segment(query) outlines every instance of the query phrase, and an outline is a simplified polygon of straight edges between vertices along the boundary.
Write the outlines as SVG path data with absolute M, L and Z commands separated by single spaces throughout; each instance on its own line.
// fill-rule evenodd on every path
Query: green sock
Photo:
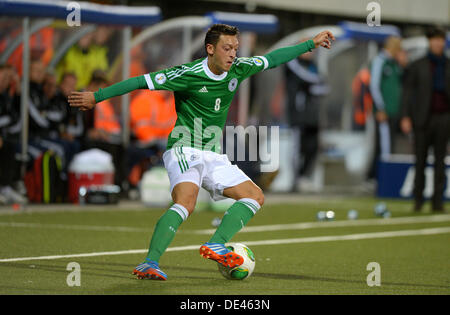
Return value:
M 186 220 L 189 214 L 187 210 L 182 206 L 178 204 L 174 204 L 171 208 L 162 215 L 156 225 L 153 234 L 150 244 L 148 253 L 146 259 L 151 260 L 158 262 L 163 253 L 164 253 L 174 237 L 178 228 L 184 220 Z
M 257 202 L 248 198 L 244 198 L 246 199 L 241 199 L 234 203 L 227 211 L 223 217 L 221 223 L 214 234 L 208 242 L 215 243 L 221 243 L 223 244 L 231 240 L 234 235 L 246 225 L 260 207 Z

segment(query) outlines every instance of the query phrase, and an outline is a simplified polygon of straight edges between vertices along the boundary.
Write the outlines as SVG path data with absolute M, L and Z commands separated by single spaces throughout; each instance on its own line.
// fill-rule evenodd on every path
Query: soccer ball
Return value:
M 330 211 L 332 210 L 328 211 L 319 211 L 316 216 L 317 220 L 320 221 L 330 221 L 334 220 L 335 216 L 335 215 L 334 211 Z
M 375 215 L 379 217 L 382 217 L 386 211 L 388 211 L 386 204 L 382 202 L 375 204 L 374 211 Z
M 358 217 L 358 211 L 354 209 L 350 209 L 352 210 L 349 210 L 347 214 L 347 218 L 350 220 L 356 220 Z
M 242 280 L 248 278 L 252 274 L 255 267 L 255 258 L 253 253 L 246 245 L 239 243 L 231 243 L 226 247 L 230 250 L 238 254 L 243 257 L 244 261 L 242 265 L 232 268 L 224 266 L 218 263 L 218 268 L 220 272 L 226 279 L 235 280 Z

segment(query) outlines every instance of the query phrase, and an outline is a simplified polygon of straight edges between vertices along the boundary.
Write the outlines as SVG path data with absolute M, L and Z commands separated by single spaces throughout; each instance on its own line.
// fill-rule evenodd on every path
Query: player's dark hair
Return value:
M 230 35 L 234 36 L 239 34 L 239 31 L 237 27 L 232 26 L 224 24 L 213 24 L 208 30 L 205 36 L 205 40 L 204 45 L 205 51 L 208 44 L 213 44 L 211 45 L 216 46 L 217 42 L 219 41 L 220 35 Z

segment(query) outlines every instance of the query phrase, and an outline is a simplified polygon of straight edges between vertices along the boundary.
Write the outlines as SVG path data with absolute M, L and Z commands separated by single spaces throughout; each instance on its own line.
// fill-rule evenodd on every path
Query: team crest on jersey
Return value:
M 165 83 L 167 78 L 166 78 L 165 74 L 161 73 L 160 73 L 156 75 L 155 78 L 156 82 L 161 85 Z
M 229 83 L 228 88 L 230 92 L 232 92 L 236 89 L 238 82 L 237 78 L 233 78 Z
M 259 58 L 254 57 L 253 60 L 253 61 L 256 66 L 261 66 L 263 65 L 263 61 Z

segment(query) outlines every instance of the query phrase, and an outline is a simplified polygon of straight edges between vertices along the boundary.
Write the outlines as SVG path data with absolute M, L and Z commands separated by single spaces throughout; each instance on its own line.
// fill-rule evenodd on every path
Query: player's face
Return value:
M 237 51 L 239 47 L 239 43 L 236 35 L 221 35 L 215 47 L 212 47 L 213 51 L 212 56 L 215 67 L 221 72 L 227 72 L 231 67 L 233 62 L 237 55 Z

